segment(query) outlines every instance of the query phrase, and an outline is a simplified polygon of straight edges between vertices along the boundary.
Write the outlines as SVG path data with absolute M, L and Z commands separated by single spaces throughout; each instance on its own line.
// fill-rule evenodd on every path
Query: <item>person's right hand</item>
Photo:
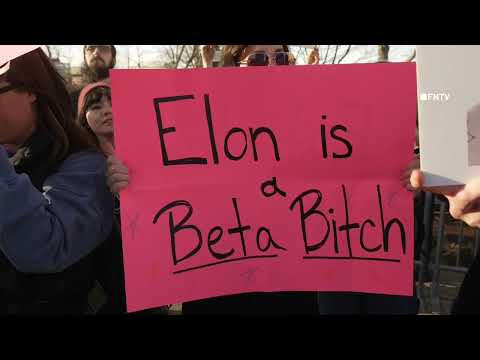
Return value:
M 212 67 L 215 53 L 215 46 L 213 45 L 202 45 L 201 48 L 202 60 L 203 64 L 203 68 Z
M 129 169 L 127 167 L 122 161 L 112 154 L 107 159 L 107 184 L 109 187 L 111 192 L 118 193 L 127 187 L 130 181 Z
M 444 196 L 448 199 L 450 207 L 450 213 L 453 218 L 461 220 L 468 224 L 470 226 L 480 228 L 480 178 L 475 178 L 463 186 L 456 187 L 458 191 L 454 193 L 447 194 Z

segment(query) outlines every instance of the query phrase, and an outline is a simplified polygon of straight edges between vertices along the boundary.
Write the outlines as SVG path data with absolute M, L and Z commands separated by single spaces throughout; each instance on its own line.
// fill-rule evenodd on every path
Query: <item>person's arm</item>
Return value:
M 24 174 L 17 174 L 8 159 L 4 148 L 0 145 L 0 250 L 17 270 L 27 273 L 53 273 L 62 271 L 88 254 L 107 238 L 111 230 L 113 218 L 113 197 L 106 186 L 105 171 L 105 159 L 101 153 L 83 152 L 72 155 L 65 160 L 56 173 L 47 178 L 44 183 L 44 193 L 40 192 L 32 185 L 28 176 Z
M 315 65 L 319 64 L 320 58 L 320 56 L 318 48 L 313 48 L 309 54 L 308 59 L 308 64 L 311 65 Z

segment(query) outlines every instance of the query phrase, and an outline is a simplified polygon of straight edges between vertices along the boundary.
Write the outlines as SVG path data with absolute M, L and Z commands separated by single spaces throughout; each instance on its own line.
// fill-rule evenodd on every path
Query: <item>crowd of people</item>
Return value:
M 33 315 L 84 315 L 89 307 L 89 295 L 96 284 L 100 284 L 107 299 L 96 314 L 126 314 L 126 303 L 120 218 L 119 193 L 130 185 L 129 169 L 115 153 L 109 70 L 115 67 L 117 53 L 114 45 L 84 45 L 83 49 L 86 86 L 69 94 L 63 80 L 40 48 L 11 60 L 5 70 L 0 70 L 0 314 Z M 279 292 L 238 294 L 182 303 L 183 315 L 317 315 L 340 314 L 418 314 L 418 297 L 339 292 Z M 220 61 L 214 61 L 219 48 L 214 45 L 202 46 L 203 67 L 222 66 L 295 66 L 295 59 L 288 45 L 227 45 L 223 47 Z M 414 158 L 403 179 L 406 187 L 418 193 L 431 192 L 445 196 L 449 203 L 452 216 L 474 227 L 480 227 L 480 178 L 463 186 L 424 188 L 417 154 Z M 477 256 L 464 281 L 452 311 L 455 315 L 478 313 L 476 305 L 479 295 L 475 282 L 480 270 L 480 261 Z M 319 63 L 318 49 L 312 49 L 307 62 L 314 65 Z M 164 307 L 155 312 L 146 311 L 142 313 L 166 313 Z

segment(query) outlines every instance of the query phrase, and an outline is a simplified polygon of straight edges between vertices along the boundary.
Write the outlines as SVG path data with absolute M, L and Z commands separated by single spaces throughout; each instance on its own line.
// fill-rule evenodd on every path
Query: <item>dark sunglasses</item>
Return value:
M 266 52 L 255 52 L 247 57 L 246 61 L 238 62 L 237 65 L 244 64 L 248 66 L 266 66 L 270 65 L 270 58 Z M 289 52 L 277 52 L 272 55 L 272 63 L 276 65 L 289 65 Z
M 8 86 L 1 88 L 0 89 L 0 94 L 2 94 L 12 90 L 16 88 L 16 86 L 12 85 L 8 85 Z

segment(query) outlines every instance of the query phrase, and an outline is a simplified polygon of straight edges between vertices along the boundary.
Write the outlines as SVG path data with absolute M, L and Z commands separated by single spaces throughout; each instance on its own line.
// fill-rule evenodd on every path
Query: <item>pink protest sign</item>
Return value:
M 353 291 L 405 295 L 411 295 L 413 288 L 413 197 L 401 186 L 400 177 L 410 160 L 413 148 L 416 111 L 416 81 L 414 64 L 363 64 L 348 65 L 197 69 L 191 70 L 112 70 L 111 77 L 117 154 L 130 168 L 132 183 L 121 194 L 121 213 L 128 311 L 229 294 L 257 291 Z

